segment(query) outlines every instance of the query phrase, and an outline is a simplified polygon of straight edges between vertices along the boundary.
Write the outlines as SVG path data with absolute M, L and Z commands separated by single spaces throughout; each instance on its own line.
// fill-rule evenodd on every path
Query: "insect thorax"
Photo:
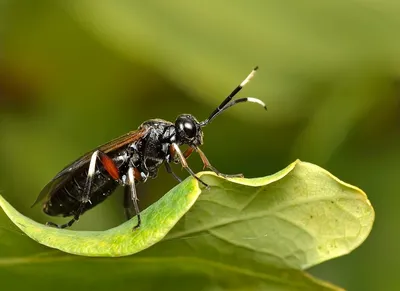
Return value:
M 152 119 L 142 124 L 140 128 L 146 127 L 148 130 L 145 136 L 134 144 L 132 146 L 133 150 L 132 161 L 133 165 L 142 173 L 151 178 L 155 178 L 157 175 L 158 169 L 164 161 L 168 159 L 170 153 L 169 148 L 171 144 L 171 139 L 173 140 L 175 136 L 175 128 L 173 123 L 160 119 Z

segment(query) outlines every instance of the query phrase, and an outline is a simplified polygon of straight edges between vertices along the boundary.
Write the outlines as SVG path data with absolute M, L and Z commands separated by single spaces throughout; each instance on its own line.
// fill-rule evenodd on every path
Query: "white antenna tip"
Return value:
M 258 70 L 258 66 L 256 66 L 246 78 L 240 85 L 240 87 L 244 87 L 254 76 L 257 70 Z
M 256 103 L 264 107 L 264 109 L 268 110 L 267 109 L 267 108 L 264 102 L 259 99 L 252 97 L 247 97 L 247 101 L 251 102 Z

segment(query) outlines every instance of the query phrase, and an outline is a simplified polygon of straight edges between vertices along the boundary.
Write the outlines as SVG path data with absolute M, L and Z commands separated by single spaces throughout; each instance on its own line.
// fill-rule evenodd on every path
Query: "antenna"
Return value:
M 204 126 L 211 122 L 213 119 L 228 108 L 233 106 L 239 103 L 246 102 L 251 102 L 259 104 L 265 108 L 266 109 L 267 109 L 265 103 L 260 100 L 256 98 L 252 97 L 242 98 L 232 101 L 233 97 L 254 77 L 257 70 L 258 70 L 258 66 L 256 66 L 246 78 L 228 95 L 225 99 L 211 114 L 208 118 L 200 123 L 200 126 Z

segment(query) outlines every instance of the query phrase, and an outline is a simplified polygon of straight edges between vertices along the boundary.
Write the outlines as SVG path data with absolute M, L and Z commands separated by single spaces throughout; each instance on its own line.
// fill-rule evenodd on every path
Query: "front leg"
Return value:
M 172 169 L 170 163 L 172 161 L 176 162 L 174 163 L 178 163 L 180 162 L 175 150 L 174 147 L 170 146 L 169 149 L 169 154 L 167 157 L 167 158 L 164 163 L 166 170 L 169 174 L 171 174 L 180 184 L 182 181 L 182 180 Z M 194 149 L 193 147 L 188 147 L 183 154 L 184 158 L 187 159 L 193 153 Z
M 172 161 L 177 164 L 180 163 L 180 160 L 176 153 L 176 151 L 174 147 L 173 146 L 169 146 L 169 162 Z M 193 147 L 189 147 L 182 153 L 185 159 L 188 159 L 191 155 L 193 153 L 194 149 Z
M 205 155 L 200 149 L 201 148 L 196 147 L 196 151 L 197 151 L 204 165 L 204 168 L 208 168 L 210 169 L 218 175 L 223 177 L 226 178 L 243 177 L 243 174 L 234 174 L 230 175 L 224 174 L 220 172 L 214 167 L 212 166 Z
M 182 179 L 172 170 L 171 166 L 168 161 L 165 161 L 164 164 L 167 172 L 173 176 L 178 182 L 179 183 L 183 182 L 182 181 Z
M 209 187 L 209 185 L 204 182 L 199 178 L 198 178 L 188 165 L 186 160 L 183 154 L 180 150 L 179 146 L 176 143 L 172 143 L 171 147 L 173 147 L 173 149 L 175 152 L 183 168 L 185 168 L 189 173 L 192 176 L 198 181 L 202 184 L 208 189 Z

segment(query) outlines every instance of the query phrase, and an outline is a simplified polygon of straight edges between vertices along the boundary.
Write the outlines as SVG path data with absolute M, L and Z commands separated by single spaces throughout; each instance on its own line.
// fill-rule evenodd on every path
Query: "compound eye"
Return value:
M 194 124 L 191 122 L 186 121 L 183 125 L 183 129 L 185 133 L 188 138 L 194 138 L 196 133 L 196 129 Z
M 196 125 L 197 125 L 195 120 L 191 116 L 187 115 L 182 115 L 177 118 L 175 125 L 179 138 L 180 138 L 184 139 L 181 141 L 187 142 L 192 140 L 196 138 L 198 129 L 197 129 Z

